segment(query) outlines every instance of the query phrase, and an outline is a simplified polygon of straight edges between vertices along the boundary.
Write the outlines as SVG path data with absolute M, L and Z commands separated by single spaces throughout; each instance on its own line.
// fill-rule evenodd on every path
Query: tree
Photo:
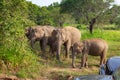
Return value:
M 40 7 L 35 4 L 32 4 L 32 2 L 27 2 L 28 8 L 28 17 L 31 21 L 35 21 L 33 22 L 37 24 L 37 16 L 39 15 L 40 11 Z
M 110 14 L 109 22 L 111 23 L 115 23 L 116 25 L 120 26 L 120 6 L 114 5 L 113 6 L 109 11 L 108 13 Z
M 81 22 L 86 22 L 84 23 L 89 24 L 89 29 L 92 34 L 93 26 L 96 22 L 96 21 L 99 17 L 101 15 L 107 10 L 105 9 L 108 9 L 110 5 L 109 3 L 113 1 L 114 0 L 62 0 L 60 7 L 61 5 L 61 13 L 72 13 L 70 14 L 74 15 L 75 19 L 78 21 L 82 19 L 83 21 Z
M 37 24 L 40 25 L 52 25 L 53 24 L 52 19 L 51 20 L 49 9 L 48 11 L 47 7 L 41 7 L 39 10 L 39 14 L 37 16 Z
M 60 4 L 56 2 L 57 3 L 54 3 L 49 6 L 48 5 L 48 9 L 50 13 L 50 17 L 52 20 L 54 24 L 54 26 L 64 27 L 63 26 L 65 25 L 63 24 L 68 25 L 75 23 L 75 21 L 72 15 L 70 14 L 64 13 L 60 13 Z

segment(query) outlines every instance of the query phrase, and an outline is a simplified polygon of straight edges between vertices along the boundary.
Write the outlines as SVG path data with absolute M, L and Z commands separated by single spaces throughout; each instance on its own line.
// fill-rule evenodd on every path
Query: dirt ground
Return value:
M 78 75 L 82 75 L 82 74 L 87 72 L 89 74 L 93 74 L 93 70 L 94 71 L 98 72 L 98 67 L 96 66 L 92 66 L 88 68 L 79 69 L 81 68 L 71 68 L 73 67 L 65 68 L 58 67 L 54 68 L 50 68 L 46 71 L 49 72 L 46 74 L 50 74 L 50 78 L 51 77 L 50 79 L 48 76 L 41 78 L 32 79 L 26 78 L 27 79 L 19 78 L 17 76 L 2 74 L 0 74 L 0 80 L 73 80 L 74 77 L 76 77 L 71 74 L 77 73 Z M 64 75 L 65 71 L 67 74 L 68 75 Z

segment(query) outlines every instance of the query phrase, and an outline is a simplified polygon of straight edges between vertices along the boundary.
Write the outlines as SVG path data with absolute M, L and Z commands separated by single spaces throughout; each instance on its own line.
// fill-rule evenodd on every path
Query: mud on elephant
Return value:
M 34 45 L 36 41 L 40 41 L 39 42 L 41 48 L 41 51 L 45 52 L 45 49 L 46 45 L 49 45 L 51 49 L 52 38 L 51 40 L 52 32 L 55 28 L 50 26 L 32 26 L 34 27 L 30 27 L 25 30 L 25 33 L 31 44 L 32 49 L 33 48 L 33 44 Z
M 89 39 L 87 40 L 86 40 L 82 42 L 78 42 L 74 44 L 73 51 L 72 59 L 72 63 L 73 69 L 75 67 L 75 63 L 74 58 L 75 60 L 75 54 L 78 53 L 82 53 L 81 64 L 81 68 L 84 67 L 88 67 L 87 60 L 87 56 L 89 55 L 96 56 L 100 56 L 100 65 L 106 62 L 106 55 L 108 48 L 108 44 L 106 43 L 107 42 L 101 39 Z
M 52 44 L 55 44 L 56 48 L 56 53 L 57 57 L 56 55 L 57 60 L 62 61 L 60 60 L 61 46 L 64 45 L 65 47 L 66 55 L 67 59 L 69 56 L 69 52 L 70 48 L 72 48 L 75 43 L 79 41 L 80 41 L 81 35 L 80 31 L 76 28 L 68 26 L 69 27 L 66 27 L 54 30 L 52 34 L 52 35 L 55 39 L 55 42 Z M 73 53 L 73 48 L 72 51 Z

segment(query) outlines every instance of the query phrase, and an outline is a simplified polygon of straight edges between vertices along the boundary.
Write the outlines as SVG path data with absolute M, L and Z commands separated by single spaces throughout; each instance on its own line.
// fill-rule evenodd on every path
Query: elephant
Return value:
M 51 49 L 52 45 L 51 47 L 52 40 L 51 35 L 52 37 L 52 31 L 56 28 L 49 26 L 33 26 L 31 29 L 31 27 L 27 29 L 29 31 L 26 31 L 26 35 L 29 40 L 30 40 L 31 45 L 32 49 L 34 44 L 36 41 L 39 41 L 42 53 L 43 52 L 45 52 L 45 48 L 47 44 L 48 45 L 50 46 L 50 51 Z
M 56 56 L 57 60 L 61 62 L 60 57 L 61 46 L 64 45 L 65 47 L 66 55 L 65 55 L 68 59 L 69 57 L 69 50 L 71 49 L 73 52 L 72 46 L 73 48 L 73 46 L 76 42 L 80 41 L 81 36 L 81 32 L 76 28 L 75 27 L 67 26 L 68 27 L 60 28 L 53 30 L 52 35 L 54 38 L 54 43 L 53 43 L 56 47 L 55 46 L 56 50 Z
M 89 55 L 96 56 L 100 56 L 100 65 L 107 63 L 106 62 L 106 54 L 108 49 L 108 45 L 106 41 L 102 39 L 88 39 L 86 40 L 82 41 L 84 42 L 80 42 L 80 41 L 74 44 L 73 48 L 72 63 L 72 67 L 74 68 L 75 67 L 75 63 L 74 58 L 75 60 L 75 54 L 78 53 L 82 53 L 81 62 L 81 68 L 84 67 L 88 67 L 87 60 L 87 56 Z

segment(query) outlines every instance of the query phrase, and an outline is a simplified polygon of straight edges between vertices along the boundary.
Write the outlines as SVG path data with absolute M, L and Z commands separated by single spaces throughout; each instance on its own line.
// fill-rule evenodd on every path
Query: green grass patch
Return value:
M 89 34 L 91 33 L 87 30 L 82 30 L 81 32 L 82 36 L 82 40 L 87 39 L 95 38 L 99 38 L 103 39 L 107 41 L 120 41 L 120 36 L 119 38 L 120 34 L 120 31 L 118 30 L 102 30 L 96 29 L 98 30 L 94 30 L 93 34 Z

